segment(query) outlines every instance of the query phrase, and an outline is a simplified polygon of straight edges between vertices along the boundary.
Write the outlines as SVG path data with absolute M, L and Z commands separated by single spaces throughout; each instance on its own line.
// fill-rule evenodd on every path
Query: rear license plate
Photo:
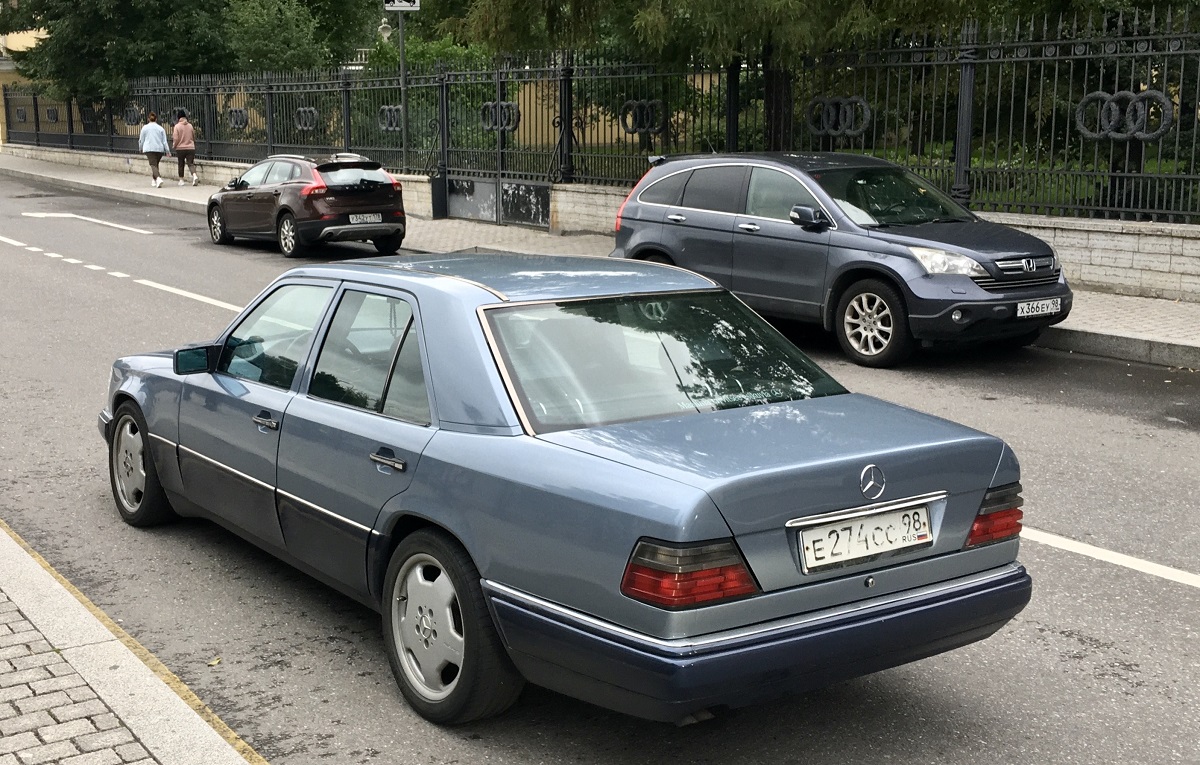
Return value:
M 1056 314 L 1061 310 L 1061 298 L 1050 299 L 1018 303 L 1016 307 L 1017 309 L 1017 317 L 1022 318 Z
M 829 567 L 841 566 L 895 550 L 932 544 L 933 538 L 929 523 L 927 507 L 923 505 L 844 520 L 800 530 L 800 548 L 806 571 L 810 572 Z
M 382 215 L 379 213 L 374 213 L 370 214 L 349 214 L 349 220 L 351 224 L 370 223 L 380 223 L 382 220 Z

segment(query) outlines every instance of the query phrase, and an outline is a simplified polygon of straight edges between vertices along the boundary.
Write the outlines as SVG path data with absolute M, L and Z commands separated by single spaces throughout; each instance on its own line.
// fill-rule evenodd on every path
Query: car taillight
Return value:
M 621 585 L 621 592 L 631 598 L 666 608 L 681 608 L 757 593 L 758 587 L 733 540 L 686 546 L 640 540 L 637 544 L 627 565 Z
M 615 223 L 614 231 L 618 232 L 620 231 L 623 212 L 627 204 L 637 189 L 636 185 L 629 193 L 620 206 L 617 213 Z
M 391 181 L 393 188 L 397 193 L 402 191 L 402 183 L 389 173 L 387 175 Z
M 1019 536 L 1021 528 L 1023 498 L 1020 493 L 1023 489 L 1018 482 L 1001 487 L 990 489 L 985 495 L 973 524 L 964 548 L 980 546 L 1006 540 Z
M 328 188 L 318 171 L 313 170 L 313 181 L 300 190 L 300 194 L 302 198 L 306 198 L 316 195 L 322 195 L 328 192 Z

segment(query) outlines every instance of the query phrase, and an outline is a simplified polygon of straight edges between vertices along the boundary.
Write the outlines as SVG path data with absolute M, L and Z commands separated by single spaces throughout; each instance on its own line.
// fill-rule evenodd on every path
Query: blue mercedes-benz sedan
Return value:
M 913 661 L 986 638 L 1017 614 L 1030 599 L 1031 579 L 1017 560 L 1022 501 L 1017 458 L 1001 439 L 845 389 L 736 298 L 703 276 L 670 266 L 603 258 L 451 254 L 370 259 L 296 268 L 276 279 L 211 343 L 117 360 L 99 427 L 109 446 L 111 484 L 118 511 L 129 524 L 145 527 L 179 515 L 207 517 L 380 612 L 388 657 L 403 696 L 419 714 L 436 723 L 462 723 L 502 712 L 516 701 L 526 681 L 632 715 L 677 723 Z

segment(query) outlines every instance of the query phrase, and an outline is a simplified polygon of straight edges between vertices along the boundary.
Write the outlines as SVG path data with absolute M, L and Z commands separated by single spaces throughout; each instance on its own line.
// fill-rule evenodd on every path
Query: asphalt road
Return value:
M 1148 562 L 1199 574 L 1200 374 L 1040 350 L 925 353 L 901 371 L 871 371 L 844 363 L 829 339 L 794 326 L 785 329 L 847 387 L 986 429 L 1009 440 L 1023 461 L 1027 526 L 1052 535 L 1024 542 L 1021 557 L 1035 578 L 1034 602 L 1013 622 L 987 642 L 778 703 L 725 713 L 710 722 L 679 728 L 630 719 L 531 687 L 503 718 L 450 730 L 428 724 L 409 711 L 394 686 L 383 650 L 377 616 L 209 523 L 191 520 L 144 532 L 120 523 L 109 491 L 105 448 L 95 428 L 112 360 L 119 355 L 213 338 L 271 278 L 292 264 L 268 246 L 213 247 L 200 216 L 80 197 L 6 178 L 0 186 L 0 236 L 40 251 L 0 241 L 0 517 L 168 666 L 272 763 L 810 763 L 1200 763 L 1200 589 L 1145 571 Z M 1063 549 L 1059 536 L 1132 557 L 1121 565 Z M 373 249 L 349 244 L 321 257 L 359 256 Z M 74 218 L 31 217 L 25 213 L 75 214 L 149 233 Z

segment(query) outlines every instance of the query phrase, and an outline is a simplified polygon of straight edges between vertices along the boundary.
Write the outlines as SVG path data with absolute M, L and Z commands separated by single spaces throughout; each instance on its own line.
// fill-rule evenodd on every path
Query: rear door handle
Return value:
M 678 214 L 672 214 L 667 216 L 667 219 L 678 223 L 686 221 L 686 217 L 682 215 Z
M 281 195 L 281 191 L 279 190 L 275 190 L 271 192 L 273 196 L 277 197 Z
M 271 430 L 278 430 L 279 426 L 278 421 L 274 420 L 271 415 L 267 410 L 263 410 L 258 415 L 251 418 L 253 422 L 261 427 Z
M 403 459 L 396 458 L 390 449 L 382 448 L 377 452 L 369 454 L 369 459 L 377 464 L 389 467 L 399 472 L 406 471 L 406 463 Z
M 738 224 L 738 228 L 750 232 L 755 232 L 760 230 L 760 226 L 750 223 L 741 223 L 743 224 Z

